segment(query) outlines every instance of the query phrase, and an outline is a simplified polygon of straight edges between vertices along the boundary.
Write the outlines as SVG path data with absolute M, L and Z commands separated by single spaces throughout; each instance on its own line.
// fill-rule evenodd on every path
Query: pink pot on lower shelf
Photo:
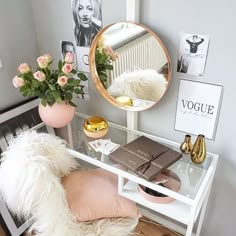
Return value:
M 75 112 L 75 107 L 72 106 L 64 102 L 60 103 L 55 103 L 51 106 L 48 105 L 44 106 L 40 103 L 38 109 L 40 117 L 45 124 L 51 127 L 56 128 L 60 128 L 65 126 L 70 123 L 74 116 Z
M 167 180 L 167 183 L 163 184 L 164 187 L 171 190 L 175 192 L 178 192 L 180 189 L 181 185 L 181 181 L 179 177 L 173 172 L 167 169 L 165 169 L 162 173 L 158 174 L 153 181 L 154 182 L 163 180 Z M 174 198 L 167 196 L 158 197 L 156 196 L 151 195 L 145 192 L 146 187 L 142 186 L 143 185 L 138 185 L 138 189 L 141 195 L 147 200 L 151 202 L 162 204 L 170 203 L 171 202 L 175 200 Z

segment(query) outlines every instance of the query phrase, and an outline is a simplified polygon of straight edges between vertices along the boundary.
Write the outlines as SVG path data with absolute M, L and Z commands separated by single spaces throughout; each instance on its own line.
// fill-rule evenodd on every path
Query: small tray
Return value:
M 154 178 L 153 182 L 159 181 L 163 179 L 168 179 L 168 182 L 167 182 L 161 185 L 176 192 L 178 192 L 181 186 L 181 182 L 179 177 L 173 172 L 169 170 L 165 170 Z M 164 196 L 160 197 L 151 195 L 145 192 L 146 187 L 142 185 L 138 185 L 138 189 L 140 193 L 146 200 L 156 203 L 163 203 L 161 204 L 169 203 L 175 200 L 175 199 L 168 196 Z

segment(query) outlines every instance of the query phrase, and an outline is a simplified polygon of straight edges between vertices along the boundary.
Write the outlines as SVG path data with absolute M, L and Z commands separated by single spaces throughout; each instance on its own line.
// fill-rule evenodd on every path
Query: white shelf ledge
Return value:
M 188 205 L 176 200 L 170 203 L 166 204 L 159 204 L 151 202 L 143 198 L 137 189 L 138 189 L 137 183 L 131 182 L 133 181 L 129 181 L 123 186 L 123 191 L 119 193 L 121 195 L 135 202 L 153 210 L 157 212 L 167 216 L 186 225 L 188 224 L 191 207 Z

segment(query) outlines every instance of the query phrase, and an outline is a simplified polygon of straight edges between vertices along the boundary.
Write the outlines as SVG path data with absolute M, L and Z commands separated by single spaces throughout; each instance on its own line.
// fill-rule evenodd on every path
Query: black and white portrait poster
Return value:
M 76 46 L 89 47 L 90 47 L 92 41 L 97 33 L 98 33 L 102 26 L 102 15 L 101 4 L 101 0 L 72 0 L 73 23 L 74 33 L 76 44 Z
M 78 51 L 83 53 L 84 57 L 85 58 L 81 57 L 78 57 L 77 53 L 77 48 L 73 42 L 67 41 L 61 41 L 60 43 L 62 58 L 62 60 L 64 60 L 66 53 L 71 52 L 74 56 L 74 60 L 73 67 L 82 72 L 87 71 L 83 68 L 88 67 L 88 54 L 89 48 L 83 48 L 82 46 L 81 50 L 78 50 Z M 87 100 L 89 99 L 88 80 L 86 81 L 81 81 L 81 85 L 85 86 L 84 87 L 83 89 L 84 93 L 83 97 L 86 101 Z M 80 59 L 83 58 L 85 61 L 85 65 L 79 61 L 78 62 L 78 58 Z M 79 95 L 80 98 L 83 95 Z
M 189 80 L 181 79 L 180 81 L 178 99 L 175 125 L 175 129 L 183 132 L 192 134 L 196 135 L 201 134 L 205 135 L 205 137 L 212 140 L 215 136 L 217 124 L 220 108 L 223 92 L 223 88 L 221 85 L 217 85 L 205 83 L 198 82 Z
M 70 52 L 71 53 L 74 55 L 74 62 L 73 64 L 74 68 L 78 69 L 77 68 L 76 50 L 75 45 L 73 42 L 67 41 L 61 41 L 60 43 L 61 48 L 62 60 L 64 60 L 66 53 Z
M 204 74 L 205 67 L 208 49 L 209 43 L 209 36 L 207 35 L 203 35 L 193 34 L 183 33 L 180 40 L 180 43 L 178 59 L 177 72 L 185 73 L 199 76 L 203 76 Z
M 94 38 L 99 31 L 102 27 L 102 5 L 101 0 L 71 0 L 72 11 L 73 17 L 73 29 L 75 40 L 76 52 L 78 65 L 78 69 L 83 72 L 89 72 L 88 60 L 88 56 L 89 48 Z

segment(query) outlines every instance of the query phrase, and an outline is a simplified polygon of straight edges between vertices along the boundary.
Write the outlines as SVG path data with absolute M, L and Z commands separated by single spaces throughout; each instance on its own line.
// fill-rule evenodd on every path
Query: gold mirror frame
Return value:
M 163 98 L 167 91 L 170 85 L 172 73 L 171 63 L 169 54 L 164 44 L 160 38 L 150 29 L 144 25 L 133 22 L 127 21 L 129 22 L 117 22 L 120 23 L 130 23 L 142 27 L 149 33 L 155 37 L 155 38 L 161 46 L 165 54 L 167 61 L 168 69 L 167 84 L 166 89 L 161 98 L 152 105 L 145 107 L 146 108 L 141 107 L 137 107 L 127 106 L 120 103 L 112 96 L 107 91 L 102 84 L 98 75 L 96 67 L 95 55 L 96 51 L 96 47 L 100 38 L 106 30 L 117 23 L 111 24 L 105 27 L 101 30 L 98 33 L 95 37 L 91 45 L 91 46 L 89 54 L 89 64 L 91 76 L 94 83 L 97 89 L 103 97 L 113 105 L 119 108 L 130 111 L 141 111 L 152 108 L 154 106 Z

